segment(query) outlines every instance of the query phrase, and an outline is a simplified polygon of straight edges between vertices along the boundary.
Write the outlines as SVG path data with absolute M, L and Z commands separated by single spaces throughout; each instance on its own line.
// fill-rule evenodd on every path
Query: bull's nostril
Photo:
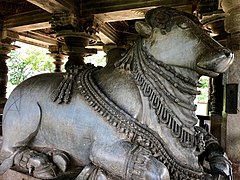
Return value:
M 231 51 L 227 49 L 223 49 L 223 51 L 227 58 L 228 57 L 231 55 Z

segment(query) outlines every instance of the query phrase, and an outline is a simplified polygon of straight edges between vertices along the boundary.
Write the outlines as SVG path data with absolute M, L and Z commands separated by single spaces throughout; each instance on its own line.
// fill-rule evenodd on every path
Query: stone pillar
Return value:
M 18 35 L 12 32 L 7 31 L 3 30 L 0 30 L 0 124 L 2 121 L 2 117 L 3 109 L 7 99 L 6 98 L 6 94 L 8 78 L 7 73 L 8 75 L 8 68 L 6 64 L 6 61 L 9 57 L 7 55 L 10 51 L 15 49 L 17 47 L 13 45 L 11 45 L 11 42 L 15 40 L 18 36 Z M 2 130 L 0 126 L 0 135 L 2 135 Z M 0 125 L 1 127 L 1 123 Z
M 233 164 L 234 179 L 240 179 L 240 112 L 239 114 L 240 104 L 239 100 L 240 94 L 240 90 L 239 86 L 240 80 L 240 69 L 239 71 L 240 65 L 240 0 L 222 0 L 221 3 L 226 16 L 224 25 L 226 30 L 229 34 L 227 42 L 227 46 L 234 52 L 235 60 L 233 64 L 225 75 L 225 110 L 226 114 L 225 115 L 226 119 L 225 124 L 226 136 L 225 143 L 226 147 L 226 151 L 229 157 Z
M 222 135 L 221 130 L 221 129 L 223 121 L 222 117 L 223 105 L 223 89 L 222 78 L 222 74 L 215 78 L 212 78 L 211 80 L 210 87 L 211 85 L 210 103 L 211 109 L 210 113 L 211 127 L 211 132 L 219 141 L 220 143 Z
M 223 105 L 223 88 L 224 90 L 223 81 L 223 74 L 220 74 L 220 75 L 214 78 L 210 78 L 210 82 L 209 87 L 210 94 L 209 104 L 208 102 L 209 107 L 208 109 L 210 113 L 211 127 L 211 133 L 221 142 L 222 137 L 225 133 L 222 133 L 222 125 L 224 122 L 222 117 Z M 214 39 L 216 40 L 224 46 L 226 46 L 226 32 L 224 29 L 224 21 L 225 17 L 224 13 L 221 13 L 217 14 L 212 14 L 208 16 L 206 16 L 200 21 L 202 22 L 204 27 L 207 29 L 211 30 L 212 35 L 214 35 Z
M 98 38 L 96 35 L 97 30 L 98 26 L 99 25 L 95 24 L 94 17 L 82 18 L 81 18 L 74 14 L 70 13 L 57 13 L 52 16 L 51 27 L 55 32 L 57 37 L 58 37 L 58 40 L 64 44 L 62 48 L 63 52 L 67 54 L 69 56 L 68 59 L 67 63 L 65 64 L 65 68 L 66 70 L 73 65 L 83 65 L 84 63 L 84 56 L 97 53 L 97 49 L 87 49 L 86 46 L 90 45 L 88 44 L 93 44 L 97 42 Z
M 65 56 L 61 51 L 61 45 L 51 45 L 53 46 L 49 46 L 49 50 L 50 54 L 49 55 L 56 61 L 52 62 L 55 64 L 55 68 L 54 72 L 62 72 L 61 67 L 64 63 L 63 60 L 65 57 Z

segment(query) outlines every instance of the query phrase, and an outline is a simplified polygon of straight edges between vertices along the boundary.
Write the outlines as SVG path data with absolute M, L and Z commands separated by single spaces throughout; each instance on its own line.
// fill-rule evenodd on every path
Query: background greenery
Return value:
M 17 48 L 19 49 L 12 51 L 7 55 L 11 57 L 10 58 L 7 62 L 8 67 L 9 71 L 8 77 L 11 84 L 13 85 L 17 85 L 23 81 L 24 80 L 34 75 L 41 73 L 49 72 L 53 72 L 54 70 L 54 66 L 53 61 L 54 61 L 50 56 L 46 55 L 49 51 L 46 49 L 37 47 L 29 45 L 28 46 L 20 44 L 21 48 Z
M 206 103 L 208 102 L 208 97 L 209 91 L 208 86 L 209 88 L 209 78 L 205 76 L 202 76 L 199 81 L 201 85 L 201 88 L 199 89 L 201 92 L 201 94 L 197 96 L 197 102 Z
M 106 66 L 106 54 L 102 51 L 98 51 L 98 53 L 91 56 L 85 57 L 84 60 L 85 58 L 84 62 L 86 63 L 90 63 L 94 65 L 95 66 L 102 66 L 102 67 Z

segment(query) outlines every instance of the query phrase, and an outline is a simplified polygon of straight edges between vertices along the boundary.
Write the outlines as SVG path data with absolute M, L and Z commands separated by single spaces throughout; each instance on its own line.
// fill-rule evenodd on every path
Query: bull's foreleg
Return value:
M 224 152 L 222 148 L 219 144 L 216 139 L 215 140 L 211 134 L 207 134 L 206 137 L 206 150 L 205 152 L 206 160 L 209 161 L 210 166 L 211 170 L 211 174 L 218 177 L 220 175 L 227 177 L 231 180 L 233 179 L 232 176 L 232 166 L 230 161 Z
M 91 150 L 91 154 L 90 158 L 95 165 L 100 168 L 104 170 L 108 173 L 115 179 L 118 177 L 122 179 L 129 179 L 148 180 L 152 179 L 157 180 L 168 180 L 170 179 L 168 171 L 165 165 L 164 165 L 153 157 L 149 151 L 144 148 L 140 146 L 136 146 L 126 142 L 121 141 L 107 146 L 102 144 L 94 144 Z
M 209 162 L 211 173 L 212 175 L 217 177 L 220 175 L 227 177 L 230 179 L 232 179 L 232 167 L 231 163 L 228 159 L 223 149 L 220 145 L 217 140 L 213 135 L 209 133 L 204 129 L 200 127 L 195 127 L 196 131 L 197 129 L 198 134 L 202 134 L 203 136 L 205 146 L 205 150 L 201 156 L 201 158 L 203 158 Z

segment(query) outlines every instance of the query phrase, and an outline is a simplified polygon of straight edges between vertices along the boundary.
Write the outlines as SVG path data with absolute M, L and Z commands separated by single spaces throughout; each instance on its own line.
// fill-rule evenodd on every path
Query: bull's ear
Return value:
M 138 33 L 142 36 L 145 37 L 150 37 L 150 36 L 152 32 L 152 27 L 148 24 L 145 22 L 141 21 L 137 21 L 136 23 L 135 21 L 135 28 Z

